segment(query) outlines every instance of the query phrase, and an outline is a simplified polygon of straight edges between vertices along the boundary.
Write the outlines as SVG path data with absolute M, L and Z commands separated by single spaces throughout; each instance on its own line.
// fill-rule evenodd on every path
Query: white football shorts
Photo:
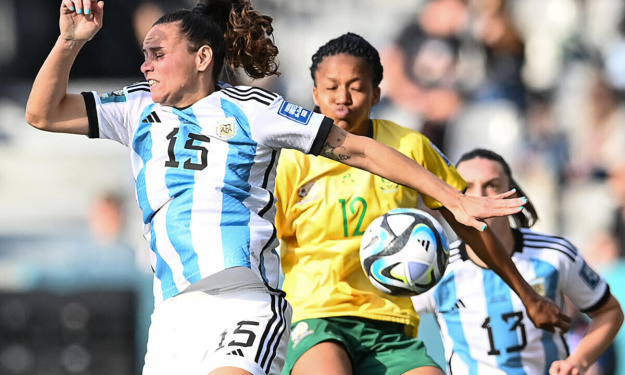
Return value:
M 283 296 L 271 294 L 266 290 L 243 290 L 214 295 L 201 291 L 186 292 L 156 304 L 152 317 L 143 375 L 170 375 L 175 374 L 206 375 L 213 370 L 225 366 L 241 368 L 255 375 L 280 375 L 284 364 L 287 350 L 292 312 L 291 307 Z

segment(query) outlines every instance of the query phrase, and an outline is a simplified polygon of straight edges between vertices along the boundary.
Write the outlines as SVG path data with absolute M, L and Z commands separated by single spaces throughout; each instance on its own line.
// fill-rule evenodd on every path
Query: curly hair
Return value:
M 320 47 L 312 57 L 312 64 L 310 68 L 311 76 L 316 85 L 315 76 L 319 65 L 324 58 L 340 54 L 345 54 L 363 59 L 372 70 L 373 82 L 374 87 L 378 87 L 383 77 L 383 69 L 378 51 L 368 42 L 360 36 L 354 33 L 349 32 L 331 40 L 324 45 Z
M 279 51 L 273 40 L 273 34 L 272 17 L 263 14 L 252 7 L 250 0 L 202 0 L 192 9 L 183 9 L 162 16 L 154 25 L 177 22 L 181 21 L 180 30 L 186 37 L 189 51 L 194 52 L 204 45 L 209 45 L 213 51 L 215 64 L 213 71 L 213 79 L 218 80 L 225 64 L 233 71 L 241 67 L 249 77 L 257 79 L 273 75 L 279 75 L 277 57 Z

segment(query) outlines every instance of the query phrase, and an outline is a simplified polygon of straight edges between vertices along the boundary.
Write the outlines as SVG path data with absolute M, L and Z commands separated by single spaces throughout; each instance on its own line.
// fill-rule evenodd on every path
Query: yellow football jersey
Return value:
M 279 236 L 282 241 L 282 263 L 285 275 L 283 287 L 293 308 L 293 322 L 304 319 L 339 316 L 352 316 L 399 323 L 414 327 L 412 334 L 416 335 L 419 319 L 409 298 L 391 296 L 380 291 L 371 284 L 361 267 L 359 259 L 360 241 L 365 230 L 374 219 L 395 208 L 406 207 L 418 207 L 418 192 L 362 170 L 322 157 L 309 156 L 295 150 L 283 150 L 279 161 L 276 185 L 277 209 L 276 224 Z M 467 185 L 445 156 L 422 134 L 386 120 L 373 120 L 373 138 L 407 155 L 453 186 L 463 191 Z M 441 204 L 430 197 L 422 196 L 423 202 L 431 209 L 441 208 Z

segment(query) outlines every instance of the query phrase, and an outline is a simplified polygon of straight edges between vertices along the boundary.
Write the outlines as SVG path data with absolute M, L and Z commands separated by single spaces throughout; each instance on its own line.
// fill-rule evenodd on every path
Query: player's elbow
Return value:
M 596 312 L 588 313 L 593 320 L 597 318 L 603 321 L 609 321 L 617 332 L 623 324 L 625 317 L 621 306 L 617 299 L 611 294 L 606 304 Z
M 47 118 L 36 111 L 31 110 L 27 106 L 25 114 L 25 119 L 28 124 L 37 129 L 47 131 L 51 131 L 52 126 L 52 122 L 47 119 Z

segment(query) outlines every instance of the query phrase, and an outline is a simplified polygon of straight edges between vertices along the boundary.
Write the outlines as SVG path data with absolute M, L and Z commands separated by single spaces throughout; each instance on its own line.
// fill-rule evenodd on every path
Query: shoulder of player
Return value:
M 102 104 L 114 102 L 126 102 L 130 100 L 136 101 L 140 101 L 145 98 L 151 100 L 151 94 L 149 84 L 145 81 L 140 81 L 124 87 L 121 89 L 109 92 L 99 94 L 100 100 Z
M 274 101 L 280 97 L 278 94 L 260 87 L 254 86 L 233 86 L 225 84 L 220 84 L 220 90 L 216 91 L 215 94 L 226 98 L 230 100 L 241 102 L 259 103 L 267 106 L 271 105 Z
M 415 130 L 408 128 L 389 120 L 373 119 L 374 137 L 377 140 L 388 144 L 402 152 L 410 152 L 423 149 L 430 146 L 431 142 L 426 136 Z
M 457 240 L 450 243 L 449 248 L 449 264 L 448 269 L 461 266 L 465 261 L 469 260 L 466 250 L 466 244 L 461 240 Z
M 377 131 L 381 131 L 385 130 L 394 135 L 399 137 L 410 136 L 427 139 L 424 135 L 415 130 L 405 127 L 397 123 L 390 120 L 380 119 L 372 119 L 374 127 Z
M 564 260 L 575 261 L 579 254 L 579 250 L 567 238 L 550 234 L 548 234 L 525 228 L 518 229 L 518 237 L 521 243 L 520 252 L 525 256 L 535 258 L 541 258 L 556 257 Z M 515 255 L 520 256 L 520 254 L 515 253 Z
M 127 93 L 139 93 L 137 94 L 148 92 L 146 93 L 150 93 L 150 87 L 147 81 L 139 81 L 124 87 L 124 91 Z

